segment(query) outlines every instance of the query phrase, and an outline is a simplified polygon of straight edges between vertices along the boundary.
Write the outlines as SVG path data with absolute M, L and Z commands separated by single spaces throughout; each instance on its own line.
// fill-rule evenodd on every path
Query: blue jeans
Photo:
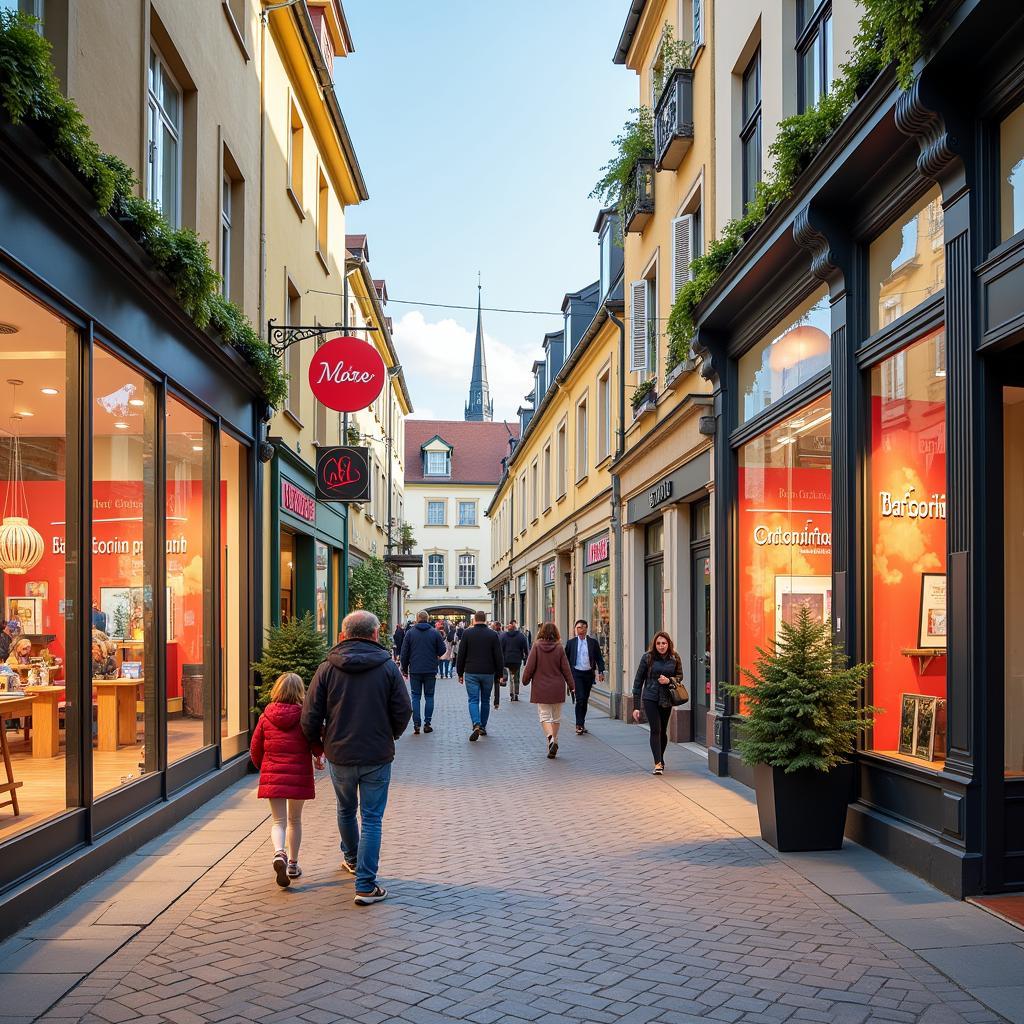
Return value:
M 494 674 L 480 674 L 464 673 L 464 679 L 468 700 L 469 713 L 474 726 L 486 727 L 489 715 L 491 694 L 494 683 Z
M 337 800 L 337 814 L 341 853 L 348 863 L 356 862 L 356 878 L 355 889 L 357 893 L 369 893 L 374 890 L 379 862 L 383 817 L 387 801 L 391 772 L 391 764 L 353 766 L 328 764 Z M 357 822 L 357 809 L 361 825 Z
M 420 710 L 421 695 L 424 696 L 423 720 L 428 724 L 431 722 L 434 706 L 435 695 L 436 677 L 428 673 L 410 673 L 409 677 L 412 699 L 414 726 L 419 727 L 421 723 Z

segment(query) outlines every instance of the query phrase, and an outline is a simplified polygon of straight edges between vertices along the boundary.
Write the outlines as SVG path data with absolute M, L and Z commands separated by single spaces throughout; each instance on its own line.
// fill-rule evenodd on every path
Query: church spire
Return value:
M 468 401 L 465 407 L 465 421 L 491 421 L 493 417 L 493 400 L 490 396 L 482 324 L 482 286 L 478 271 L 478 310 L 473 365 Z

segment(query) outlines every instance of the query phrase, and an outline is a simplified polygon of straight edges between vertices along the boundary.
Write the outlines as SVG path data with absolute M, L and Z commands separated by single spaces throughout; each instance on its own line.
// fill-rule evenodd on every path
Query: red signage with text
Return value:
M 585 565 L 590 566 L 608 559 L 609 555 L 609 538 L 607 534 L 599 538 L 589 541 L 586 546 L 585 553 Z
M 309 522 L 315 522 L 316 516 L 316 505 L 315 498 L 287 480 L 281 479 L 281 507 L 295 515 Z
M 383 390 L 387 370 L 378 351 L 371 344 L 353 337 L 343 336 L 330 339 L 317 349 L 311 361 L 308 375 L 310 387 L 317 400 L 327 408 L 344 413 L 356 412 L 369 407 Z

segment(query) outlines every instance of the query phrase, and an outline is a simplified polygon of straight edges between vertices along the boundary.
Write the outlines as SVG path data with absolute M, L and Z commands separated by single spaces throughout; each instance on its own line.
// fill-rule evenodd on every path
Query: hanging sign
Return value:
M 310 364 L 308 377 L 311 390 L 316 399 L 327 408 L 344 413 L 356 412 L 371 406 L 383 389 L 387 373 L 383 360 L 375 347 L 363 340 L 348 336 L 331 338 L 316 349 Z
M 316 468 L 316 495 L 318 500 L 334 502 L 366 502 L 370 500 L 371 474 L 369 468 L 369 447 L 334 446 L 319 449 Z

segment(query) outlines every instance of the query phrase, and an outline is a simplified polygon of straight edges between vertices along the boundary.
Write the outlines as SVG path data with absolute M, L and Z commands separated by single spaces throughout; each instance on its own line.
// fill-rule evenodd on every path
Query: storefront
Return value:
M 1024 200 L 1024 75 L 1016 62 L 1024 38 L 1003 38 L 998 4 L 964 2 L 954 22 L 931 26 L 937 37 L 919 83 L 903 94 L 885 74 L 861 98 L 828 146 L 832 155 L 750 239 L 700 313 L 698 341 L 706 375 L 715 382 L 714 679 L 733 679 L 802 607 L 827 622 L 849 659 L 872 666 L 863 699 L 881 710 L 859 745 L 856 797 L 846 832 L 956 895 L 1024 889 L 1024 665 L 1021 640 L 1024 466 Z M 718 691 L 708 761 L 714 770 L 750 779 L 733 748 L 743 711 Z M 887 174 L 866 186 L 862 167 L 885 152 Z M 827 211 L 843 209 L 842 230 Z M 945 133 L 955 120 L 958 142 Z
M 607 666 L 610 658 L 611 609 L 610 602 L 610 538 L 607 531 L 584 542 L 583 547 L 582 600 L 580 618 L 587 619 L 591 635 L 598 640 Z
M 337 640 L 343 615 L 341 589 L 344 542 L 345 504 L 316 501 L 315 470 L 278 438 L 270 438 L 276 451 L 270 467 L 271 537 L 277 541 L 271 553 L 271 591 L 279 596 L 271 609 L 274 624 L 310 613 L 317 628 L 333 643 Z
M 556 622 L 556 562 L 553 558 L 542 565 L 542 605 L 541 622 Z
M 4 128 L 0 140 L 0 353 L 6 414 L 0 437 L 0 486 L 5 502 L 0 558 L 3 620 L 19 622 L 13 661 L 0 679 L 0 730 L 6 762 L 0 761 L 0 935 L 7 932 L 143 841 L 162 830 L 246 771 L 252 700 L 249 667 L 261 629 L 260 575 L 259 475 L 254 452 L 265 408 L 255 374 L 233 351 L 195 327 L 126 233 L 83 203 L 81 186 L 51 160 L 40 158 L 30 134 Z

